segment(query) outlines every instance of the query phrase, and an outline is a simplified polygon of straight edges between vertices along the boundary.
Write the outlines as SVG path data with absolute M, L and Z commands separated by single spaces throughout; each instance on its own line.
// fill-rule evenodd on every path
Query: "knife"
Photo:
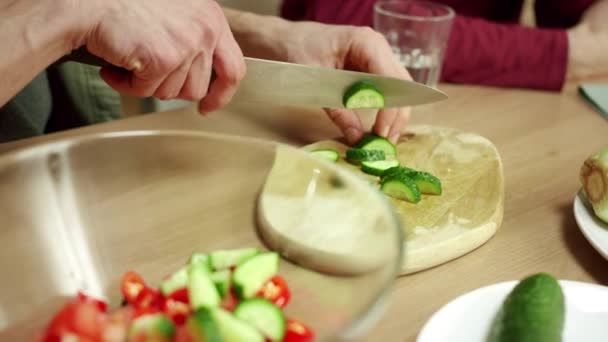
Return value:
M 446 99 L 447 95 L 436 89 L 417 82 L 367 73 L 341 70 L 245 57 L 247 72 L 232 100 L 233 102 L 256 103 L 269 103 L 281 105 L 323 108 L 344 108 L 343 97 L 345 91 L 353 84 L 360 81 L 367 81 L 373 83 L 384 96 L 385 107 L 400 107 L 426 104 Z M 98 57 L 90 54 L 82 48 L 63 58 L 59 62 L 69 60 L 98 66 L 115 67 Z

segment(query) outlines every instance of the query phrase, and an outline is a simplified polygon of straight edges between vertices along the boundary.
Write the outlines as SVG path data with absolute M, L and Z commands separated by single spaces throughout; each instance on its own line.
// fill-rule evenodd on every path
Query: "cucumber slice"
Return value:
M 277 306 L 264 299 L 258 298 L 244 301 L 238 305 L 234 312 L 235 316 L 253 326 L 265 336 L 273 341 L 282 341 L 286 330 L 286 321 L 283 313 Z
M 237 318 L 227 311 L 221 308 L 214 308 L 212 311 L 212 315 L 218 326 L 223 342 L 264 342 L 264 336 L 253 327 Z
M 403 166 L 398 166 L 396 167 L 390 168 L 385 171 L 382 175 L 382 179 L 386 178 L 401 174 L 403 175 L 410 176 L 410 177 L 419 171 Z
M 361 163 L 361 170 L 366 173 L 376 176 L 382 176 L 386 170 L 395 167 L 399 166 L 399 160 L 381 160 L 379 161 L 365 161 Z
M 128 340 L 142 340 L 167 341 L 171 341 L 175 333 L 175 327 L 172 321 L 162 313 L 156 313 L 154 314 L 149 314 L 138 317 L 130 324 L 128 332 Z
M 190 265 L 195 264 L 202 264 L 206 265 L 207 268 L 210 272 L 211 268 L 208 254 L 202 253 L 193 253 L 189 259 L 189 263 Z
M 221 270 L 213 273 L 209 276 L 215 285 L 216 288 L 221 297 L 224 298 L 228 292 L 230 287 L 231 273 L 233 273 L 229 270 Z
M 162 282 L 160 286 L 161 292 L 166 296 L 170 294 L 179 289 L 184 288 L 188 286 L 188 269 L 186 265 L 174 273 L 167 279 Z
M 336 150 L 330 149 L 318 149 L 310 152 L 313 156 L 319 157 L 330 161 L 337 162 L 339 159 L 339 154 Z
M 346 151 L 346 158 L 349 162 L 358 163 L 365 161 L 372 161 L 385 160 L 385 153 L 380 150 L 365 150 L 361 149 L 351 148 Z
M 442 195 L 442 186 L 440 180 L 432 174 L 425 172 L 419 171 L 412 175 L 412 178 L 418 187 L 421 193 L 425 194 L 438 195 Z
M 345 92 L 343 98 L 343 103 L 346 108 L 356 109 L 359 108 L 380 108 L 384 107 L 384 96 L 374 84 L 368 81 L 358 81 L 350 86 Z
M 214 320 L 210 309 L 203 307 L 194 312 L 188 319 L 186 328 L 193 338 L 194 342 L 222 342 L 222 338 L 218 326 Z
M 353 147 L 366 150 L 380 150 L 384 152 L 388 156 L 393 156 L 397 154 L 396 146 L 386 138 L 373 134 L 365 134 Z
M 188 285 L 188 292 L 190 304 L 194 310 L 207 306 L 212 307 L 219 306 L 221 299 L 219 294 L 213 282 L 210 277 L 210 274 L 204 263 L 196 263 L 190 265 L 188 271 L 189 280 Z
M 238 265 L 244 261 L 258 254 L 259 250 L 255 248 L 244 248 L 246 249 L 224 250 L 220 250 L 212 252 L 209 257 L 210 259 L 211 266 L 214 270 L 218 270 L 227 269 Z
M 236 293 L 239 298 L 244 299 L 253 297 L 262 287 L 267 281 L 278 272 L 279 258 L 278 253 L 270 252 L 260 254 L 248 260 L 236 268 L 233 275 L 233 282 Z
M 405 175 L 398 174 L 393 176 L 386 178 L 381 181 L 381 188 L 382 192 L 391 197 L 407 201 L 413 203 L 418 203 L 421 198 L 421 194 L 419 189 L 414 181 L 409 177 Z

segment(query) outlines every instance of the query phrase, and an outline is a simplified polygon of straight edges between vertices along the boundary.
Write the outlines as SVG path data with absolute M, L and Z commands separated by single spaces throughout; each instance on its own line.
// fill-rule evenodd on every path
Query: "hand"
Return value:
M 281 34 L 284 55 L 283 59 L 290 62 L 366 72 L 411 80 L 409 74 L 392 53 L 392 49 L 381 34 L 366 27 L 340 26 L 329 25 L 307 22 L 291 23 L 288 31 Z M 410 113 L 409 108 L 393 108 L 379 110 L 373 129 L 376 134 L 389 138 L 393 143 L 397 141 L 403 128 L 407 125 Z M 345 109 L 325 109 L 329 117 L 341 130 L 350 144 L 356 142 L 363 134 L 361 121 L 354 111 Z
M 235 40 L 219 5 L 213 0 L 186 0 L 176 1 L 154 0 L 114 0 L 105 2 L 108 8 L 104 12 L 95 26 L 83 37 L 84 43 L 89 51 L 112 64 L 127 69 L 128 73 L 109 68 L 102 68 L 101 77 L 117 91 L 140 97 L 155 96 L 161 99 L 172 99 L 177 98 L 199 101 L 199 111 L 205 112 L 213 111 L 229 102 L 236 90 L 238 83 L 244 76 L 246 69 L 241 51 Z M 211 82 L 212 69 L 215 73 L 215 79 Z
M 575 79 L 582 79 L 594 77 L 604 77 L 608 76 L 608 21 L 605 20 L 608 15 L 608 0 L 600 0 L 586 10 L 579 24 L 568 31 L 569 47 L 568 77 Z

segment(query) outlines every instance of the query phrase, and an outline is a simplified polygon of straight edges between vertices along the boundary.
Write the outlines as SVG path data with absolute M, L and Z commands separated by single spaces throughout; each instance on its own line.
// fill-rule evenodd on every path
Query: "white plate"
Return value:
M 506 297 L 517 283 L 515 280 L 496 284 L 478 289 L 461 296 L 452 301 L 435 313 L 422 329 L 418 337 L 417 342 L 485 342 L 493 320 Z M 608 341 L 608 287 L 586 283 L 559 280 L 566 298 L 566 318 L 563 336 L 563 342 L 581 342 Z
M 605 258 L 608 259 L 608 225 L 597 218 L 591 206 L 584 197 L 583 192 L 579 192 L 574 201 L 574 215 L 577 223 L 583 234 L 594 248 Z

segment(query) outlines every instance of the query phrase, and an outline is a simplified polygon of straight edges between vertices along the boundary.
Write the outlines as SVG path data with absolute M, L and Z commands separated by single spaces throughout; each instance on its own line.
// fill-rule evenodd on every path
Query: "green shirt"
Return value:
M 120 95 L 106 84 L 99 76 L 99 67 L 71 62 L 66 62 L 51 66 L 35 78 L 11 100 L 7 104 L 0 108 L 0 142 L 4 142 L 91 124 L 103 122 L 119 118 L 121 114 Z

